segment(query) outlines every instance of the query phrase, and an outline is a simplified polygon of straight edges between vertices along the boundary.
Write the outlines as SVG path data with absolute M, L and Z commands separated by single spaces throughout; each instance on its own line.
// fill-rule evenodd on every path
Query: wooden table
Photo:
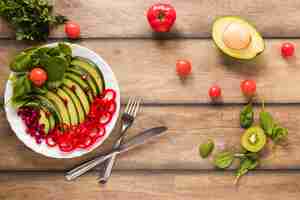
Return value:
M 300 45 L 300 0 L 245 0 L 241 1 L 227 0 L 202 1 L 198 0 L 170 0 L 177 9 L 178 18 L 172 32 L 161 36 L 153 34 L 146 21 L 145 16 L 146 9 L 157 0 L 124 0 L 120 1 L 102 0 L 56 0 L 56 10 L 81 24 L 83 40 L 75 42 L 93 50 L 103 57 L 111 66 L 119 81 L 122 94 L 122 103 L 126 102 L 130 96 L 142 96 L 144 100 L 142 111 L 134 126 L 128 133 L 129 137 L 146 128 L 164 124 L 169 127 L 168 133 L 158 140 L 119 157 L 111 179 L 107 185 L 101 187 L 96 181 L 96 172 L 92 172 L 73 182 L 66 182 L 63 176 L 65 171 L 82 161 L 109 150 L 116 137 L 116 131 L 102 147 L 82 158 L 67 160 L 48 159 L 29 150 L 19 141 L 9 127 L 3 112 L 0 119 L 0 200 L 61 200 L 68 199 L 77 200 L 114 199 L 130 200 L 175 199 L 182 200 L 217 199 L 270 200 L 278 199 L 295 200 L 300 198 L 300 86 L 299 51 L 296 57 L 287 61 L 280 56 L 279 47 L 284 40 Z M 265 99 L 269 109 L 283 125 L 290 129 L 289 146 L 285 148 L 279 146 L 275 156 L 267 156 L 259 169 L 242 179 L 238 188 L 233 185 L 233 170 L 218 171 L 210 164 L 210 160 L 202 160 L 198 155 L 198 145 L 208 138 L 213 138 L 218 146 L 226 145 L 230 147 L 238 145 L 242 131 L 238 123 L 238 114 L 245 101 L 240 92 L 239 85 L 241 80 L 247 78 L 256 79 L 258 86 L 258 96 Z M 224 60 L 213 44 L 210 31 L 213 19 L 222 15 L 238 15 L 246 18 L 255 23 L 258 29 L 266 39 L 266 51 L 253 61 L 243 62 Z M 4 21 L 0 22 L 0 87 L 2 93 L 9 71 L 8 66 L 10 55 L 30 45 L 14 40 L 12 32 Z M 180 58 L 187 58 L 193 62 L 193 75 L 183 83 L 175 74 L 175 61 Z M 214 82 L 223 87 L 224 105 L 218 106 L 211 105 L 207 93 L 208 89 Z M 63 27 L 60 27 L 51 34 L 50 42 L 65 39 Z

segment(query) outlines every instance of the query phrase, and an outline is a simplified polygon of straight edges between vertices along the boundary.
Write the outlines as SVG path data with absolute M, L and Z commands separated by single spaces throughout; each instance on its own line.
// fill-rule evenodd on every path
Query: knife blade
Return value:
M 120 154 L 126 152 L 151 140 L 157 137 L 162 135 L 168 128 L 163 126 L 161 127 L 157 127 L 149 129 L 146 130 L 135 136 L 127 142 L 121 145 L 118 149 L 114 150 L 106 155 L 100 156 L 77 167 L 66 173 L 65 178 L 70 181 L 75 179 L 103 162 L 111 157 L 116 154 Z

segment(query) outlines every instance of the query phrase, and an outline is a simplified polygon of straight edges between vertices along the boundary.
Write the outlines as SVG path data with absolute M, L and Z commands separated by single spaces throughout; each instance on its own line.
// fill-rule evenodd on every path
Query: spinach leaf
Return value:
M 247 105 L 241 110 L 240 115 L 240 126 L 243 128 L 248 128 L 253 124 L 254 114 L 253 108 L 251 103 Z
M 28 70 L 32 67 L 32 60 L 31 55 L 30 53 L 20 52 L 22 53 L 18 54 L 10 64 L 10 69 L 15 72 L 24 72 Z
M 242 158 L 240 162 L 240 166 L 237 171 L 236 174 L 235 184 L 238 183 L 239 179 L 244 175 L 250 170 L 252 170 L 256 168 L 259 162 L 255 159 L 253 159 L 246 157 L 247 158 Z
M 270 113 L 263 110 L 263 111 L 260 112 L 259 118 L 260 122 L 260 126 L 264 129 L 265 133 L 269 136 L 273 135 L 272 134 L 274 123 L 274 121 L 272 115 Z
M 286 137 L 287 139 L 288 133 L 288 129 L 286 128 L 281 127 L 276 124 L 273 127 L 271 138 L 275 143 L 279 142 L 285 139 Z
M 65 58 L 56 56 L 54 57 L 50 57 L 46 59 L 42 59 L 41 62 L 41 64 L 46 71 L 48 76 L 48 80 L 49 82 L 60 81 L 63 79 L 64 75 L 65 72 L 69 65 L 69 64 Z
M 72 51 L 70 46 L 64 43 L 59 43 L 58 46 L 61 52 L 67 56 L 72 56 Z
M 207 142 L 200 145 L 199 149 L 199 153 L 202 158 L 207 158 L 213 150 L 214 148 L 214 142 L 212 140 L 208 140 Z
M 13 83 L 13 99 L 15 100 L 19 98 L 25 98 L 27 94 L 31 92 L 32 88 L 32 85 L 29 79 L 28 79 L 26 74 L 19 76 Z
M 214 165 L 219 168 L 222 169 L 228 168 L 232 163 L 234 159 L 234 157 L 233 153 L 229 152 L 225 151 L 227 152 L 222 152 L 217 154 L 214 160 Z

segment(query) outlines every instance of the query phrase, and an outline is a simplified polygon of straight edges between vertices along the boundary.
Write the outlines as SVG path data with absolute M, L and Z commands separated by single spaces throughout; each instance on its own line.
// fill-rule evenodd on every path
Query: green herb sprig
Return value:
M 0 16 L 6 19 L 15 30 L 16 38 L 18 40 L 39 40 L 37 41 L 45 40 L 48 38 L 51 26 L 62 24 L 68 20 L 65 16 L 59 15 L 53 16 L 52 14 L 53 6 L 49 4 L 48 0 L 0 0 Z

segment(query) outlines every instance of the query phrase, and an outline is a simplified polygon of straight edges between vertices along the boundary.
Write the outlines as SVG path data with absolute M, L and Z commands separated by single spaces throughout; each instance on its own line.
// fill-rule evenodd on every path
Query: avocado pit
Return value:
M 225 45 L 229 48 L 233 49 L 238 50 L 244 49 L 248 47 L 251 41 L 251 35 L 249 30 L 247 27 L 242 25 L 243 24 L 232 22 L 234 23 L 230 23 L 225 29 L 223 33 L 223 41 Z

